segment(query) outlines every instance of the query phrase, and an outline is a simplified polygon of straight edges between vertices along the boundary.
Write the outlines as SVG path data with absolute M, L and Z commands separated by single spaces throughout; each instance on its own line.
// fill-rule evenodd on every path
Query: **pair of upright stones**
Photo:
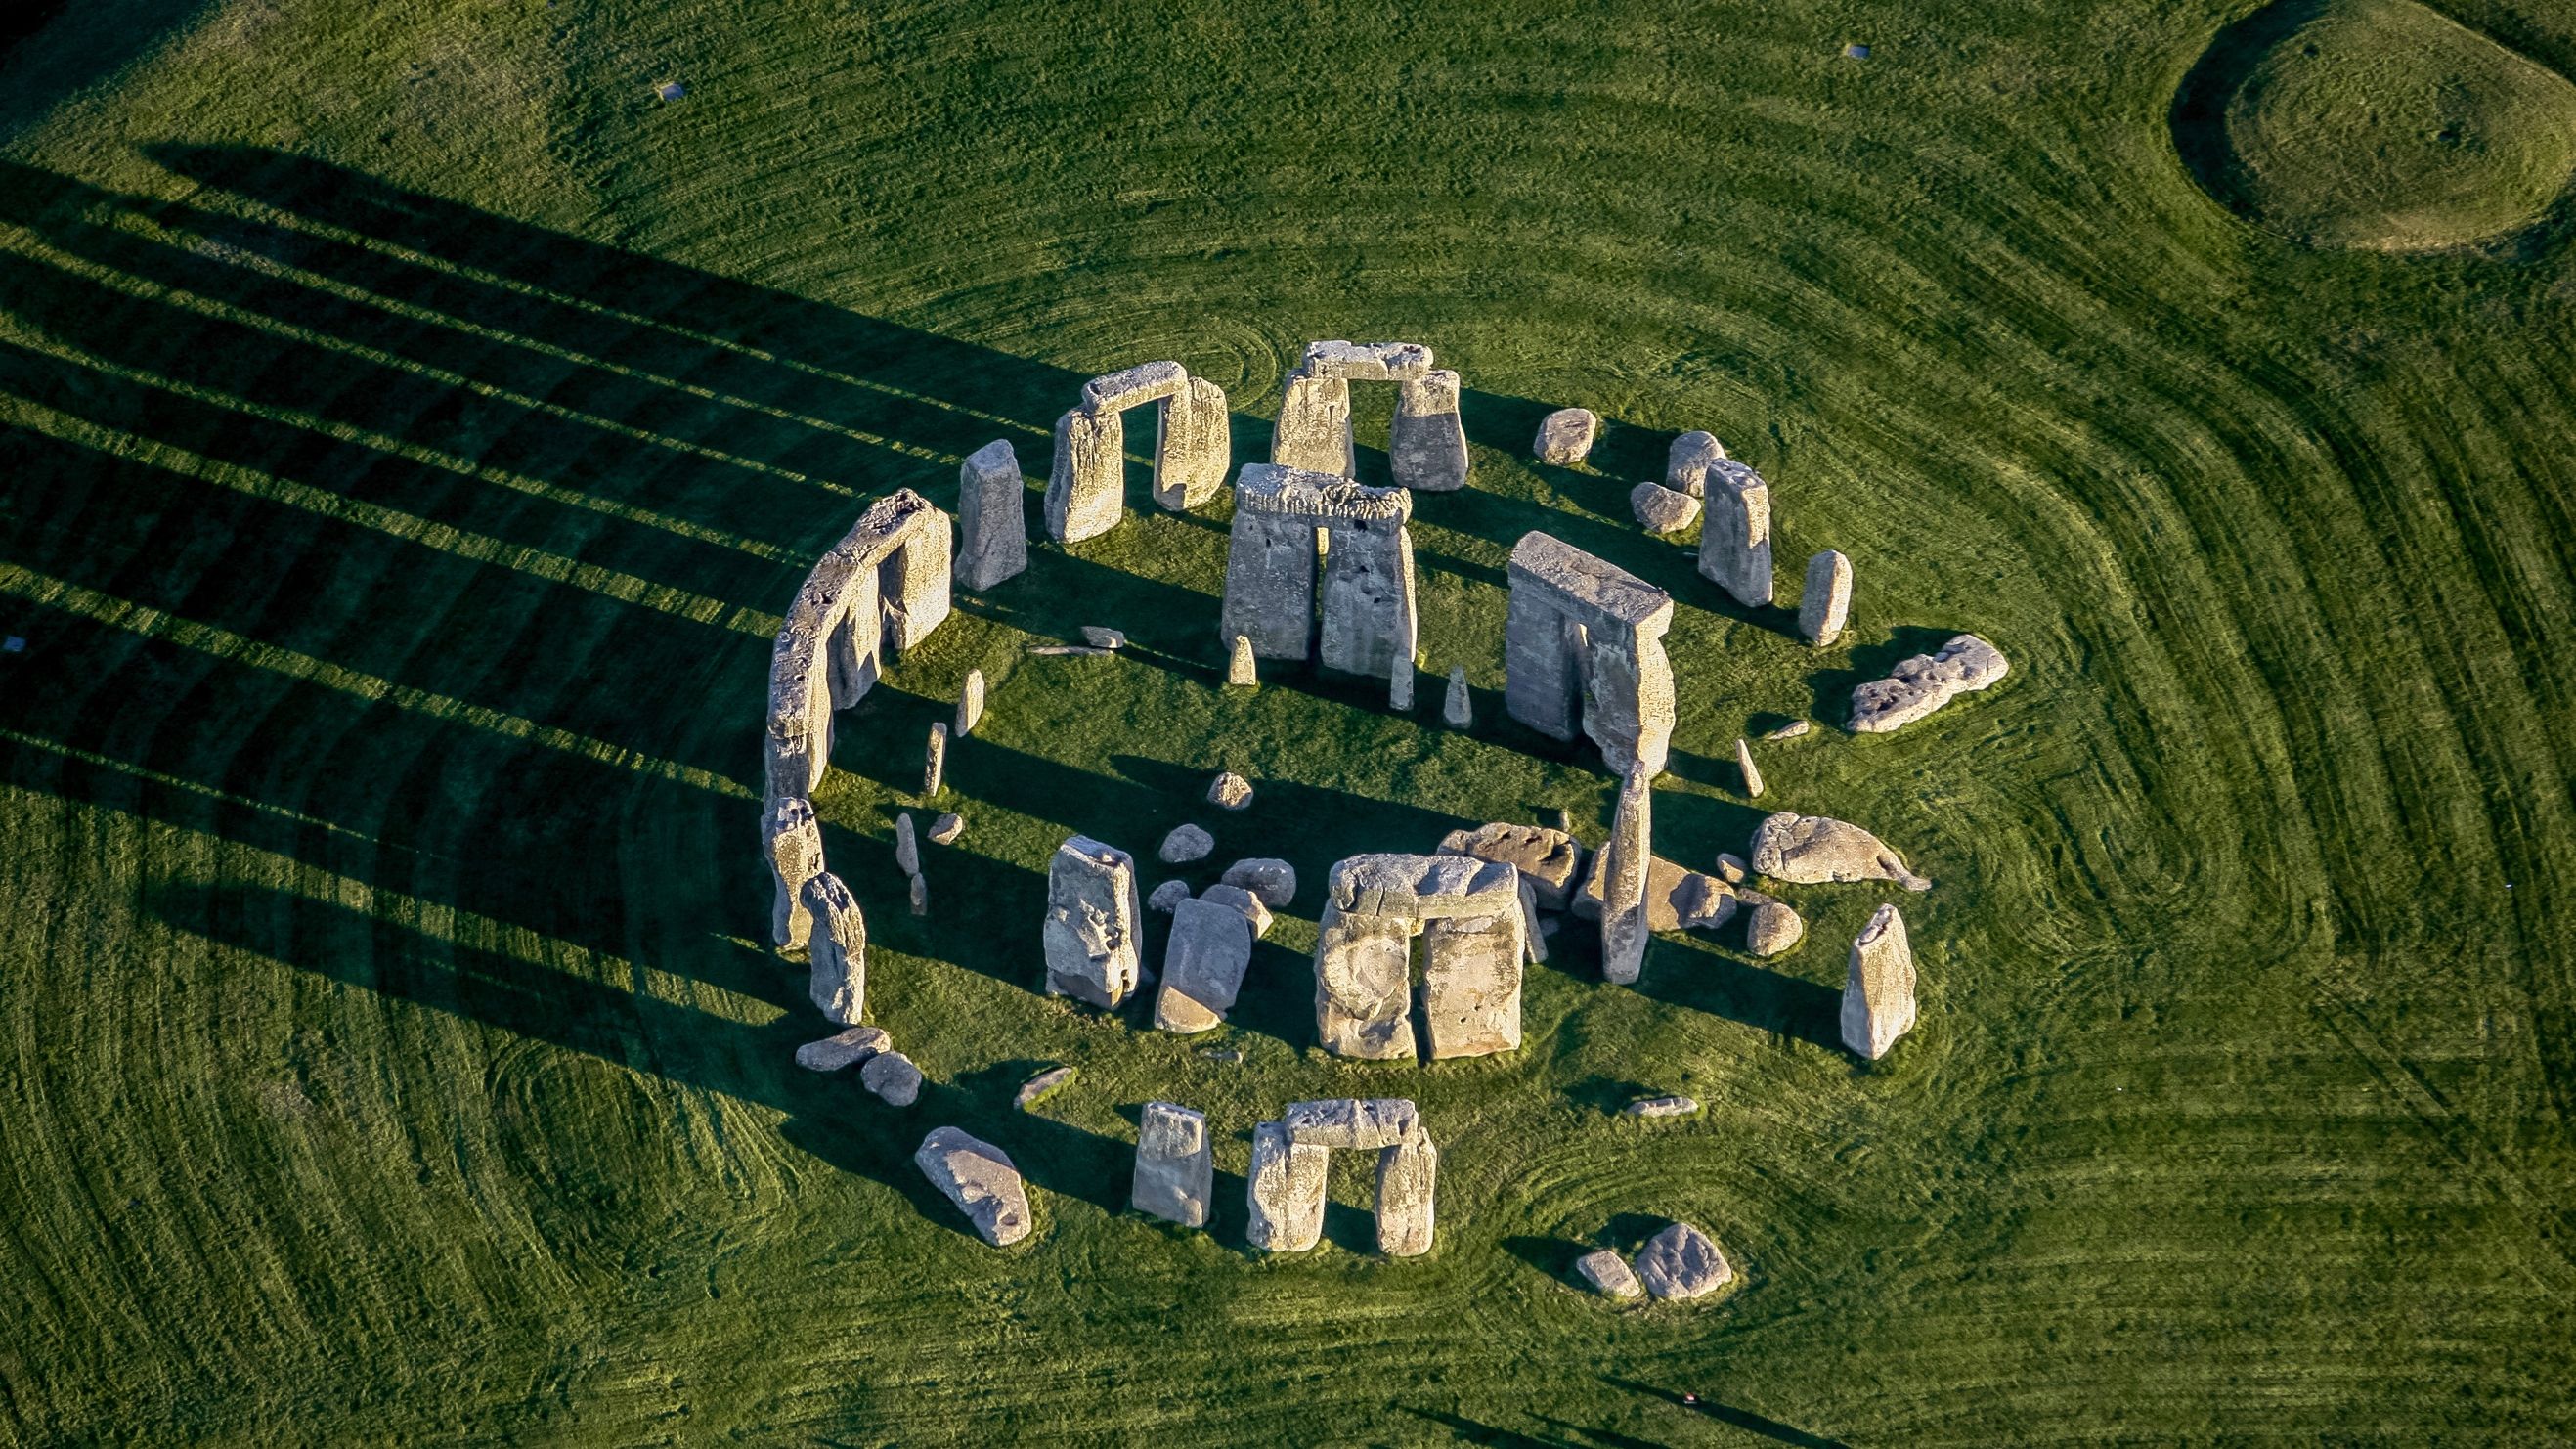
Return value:
M 1219 630 L 1230 649 L 1241 638 L 1257 658 L 1303 661 L 1315 656 L 1320 637 L 1321 662 L 1328 668 L 1383 678 L 1412 669 L 1418 626 L 1415 570 L 1408 528 L 1412 498 L 1407 488 L 1370 488 L 1335 474 L 1273 464 L 1249 464 L 1237 478 Z
M 1355 444 L 1351 422 L 1350 383 L 1357 381 L 1393 382 L 1399 388 L 1397 406 L 1391 423 L 1389 451 L 1392 476 L 1399 487 L 1426 492 L 1453 491 L 1465 487 L 1470 463 L 1459 409 L 1460 379 L 1456 372 L 1435 367 L 1431 350 L 1422 344 L 1321 341 L 1309 344 L 1299 365 L 1285 380 L 1271 448 L 1272 464 L 1348 479 L 1355 476 Z
M 1414 1059 L 1418 1051 L 1411 1010 L 1411 941 L 1423 939 L 1422 1006 L 1431 1058 L 1479 1056 L 1514 1050 L 1521 1043 L 1521 995 L 1530 905 L 1518 870 L 1510 864 L 1457 855 L 1368 854 L 1343 859 L 1331 871 L 1315 957 L 1317 1036 L 1328 1053 L 1359 1059 Z
M 1766 608 L 1776 601 L 1768 484 L 1748 465 L 1728 457 L 1719 441 L 1703 430 L 1682 434 L 1669 448 L 1664 489 L 1705 501 L 1697 570 L 1745 607 Z M 1854 575 L 1848 557 L 1830 549 L 1813 556 L 1807 565 L 1799 612 L 1800 636 L 1820 648 L 1834 643 L 1848 623 Z
M 1224 391 L 1211 381 L 1190 375 L 1177 361 L 1157 361 L 1094 378 L 1085 384 L 1079 404 L 1058 419 L 1054 435 L 1054 455 L 1044 502 L 1048 535 L 1061 543 L 1078 542 L 1107 532 L 1124 519 L 1125 412 L 1149 402 L 1158 408 L 1152 489 L 1154 500 L 1165 509 L 1184 512 L 1208 500 L 1222 484 L 1231 461 L 1230 425 Z
M 1399 1099 L 1336 1099 L 1290 1104 L 1280 1121 L 1255 1126 L 1247 1182 L 1249 1240 L 1254 1247 L 1273 1252 L 1307 1252 L 1320 1241 L 1326 1199 L 1329 1155 L 1332 1150 L 1376 1150 L 1379 1154 L 1376 1185 L 1376 1234 L 1379 1251 L 1390 1256 L 1419 1256 L 1432 1247 L 1438 1151 L 1422 1127 L 1415 1103 Z

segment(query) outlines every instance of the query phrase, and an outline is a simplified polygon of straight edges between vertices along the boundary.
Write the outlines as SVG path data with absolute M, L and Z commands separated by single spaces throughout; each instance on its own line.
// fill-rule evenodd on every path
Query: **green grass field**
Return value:
M 109 0 L 73 6 L 0 68 L 0 634 L 0 994 L 0 1438 L 16 1442 L 1992 1444 L 2054 1442 L 2552 1443 L 2576 1437 L 2576 905 L 2576 214 L 2544 167 L 2576 20 L 2539 0 L 2248 14 L 2243 0 L 1787 0 L 1555 13 L 1523 4 L 771 5 L 739 0 Z M 907 485 L 952 504 L 959 456 L 1003 436 L 1042 481 L 1049 425 L 1091 372 L 1169 356 L 1229 389 L 1238 462 L 1262 458 L 1279 375 L 1322 337 L 1418 339 L 1465 376 L 1474 486 L 1416 502 L 1427 676 L 1412 720 L 1363 683 L 1292 672 L 1228 693 L 1214 623 L 1226 515 L 1153 512 L 977 597 L 848 717 L 821 809 L 831 858 L 870 912 L 870 1012 L 931 1075 L 908 1112 L 789 1062 L 823 1027 L 766 930 L 757 797 L 768 636 L 805 570 L 873 495 Z M 1658 850 L 1700 868 L 1774 806 L 1858 820 L 1939 884 L 1904 903 L 1924 974 L 1922 1025 L 1863 1071 L 1833 1044 L 1845 946 L 1882 893 L 1792 887 L 1809 939 L 1767 964 L 1708 937 L 1658 939 L 1639 990 L 1605 987 L 1580 931 L 1531 975 L 1518 1054 L 1430 1066 L 1345 1064 L 1314 1049 L 1307 956 L 1329 862 L 1564 806 L 1597 843 L 1613 791 L 1598 762 L 1501 721 L 1502 558 L 1537 526 L 1672 588 L 1683 724 L 1657 802 Z M 1077 829 L 1145 853 L 1183 819 L 1215 830 L 1219 855 L 1285 854 L 1305 875 L 1225 1033 L 1179 1039 L 1038 995 L 1044 860 Z M 1410 1094 L 1444 1149 L 1436 1252 L 1375 1258 L 1361 1165 L 1340 1168 L 1322 1250 L 1268 1261 L 1242 1247 L 1248 1128 L 1292 1099 Z M 1627 517 L 1626 489 L 1699 426 L 1770 477 L 1784 560 L 1836 546 L 1858 566 L 1854 634 L 1821 654 L 1732 605 Z M 2375 65 L 2456 20 L 2468 99 L 2521 159 L 2465 174 L 2438 145 L 2363 155 L 2338 71 L 2284 112 L 2211 85 L 2278 61 L 2237 44 L 2324 25 Z M 2260 113 L 2337 171 L 2282 204 L 2362 216 L 2394 174 L 2448 185 L 2477 242 L 2401 256 L 2249 212 L 2226 125 Z M 1852 683 L 1963 629 L 2003 647 L 2012 677 L 1896 735 L 1772 745 L 1759 806 L 1735 793 L 1732 739 L 1792 715 L 1833 720 Z M 1682 1216 L 1712 1230 L 1742 1277 L 1715 1307 L 1614 1310 L 1568 1285 L 1573 1257 Z M 1123 1212 L 1137 1105 L 1161 1097 L 1206 1109 L 1218 1134 L 1218 1220 L 1194 1235 Z M 918 787 L 920 736 L 973 666 L 994 680 L 988 725 L 949 761 L 965 839 L 927 852 L 933 914 L 910 918 L 887 841 Z M 909 1161 L 940 1122 L 998 1141 L 1030 1176 L 1042 1234 L 1010 1253 L 980 1245 Z M 1535 419 L 1571 403 L 1611 420 L 1590 468 L 1530 463 Z M 1437 727 L 1437 673 L 1462 663 L 1478 690 L 1473 732 Z M 1094 622 L 1137 643 L 1106 661 L 1025 655 Z M 1696 1095 L 1703 1116 L 1647 1125 L 1614 1114 L 1642 1091 Z M 1386 399 L 1364 388 L 1362 478 L 1383 479 Z M 1261 792 L 1240 818 L 1199 803 L 1227 765 Z M 1011 1094 L 1050 1062 L 1083 1074 L 1029 1115 Z

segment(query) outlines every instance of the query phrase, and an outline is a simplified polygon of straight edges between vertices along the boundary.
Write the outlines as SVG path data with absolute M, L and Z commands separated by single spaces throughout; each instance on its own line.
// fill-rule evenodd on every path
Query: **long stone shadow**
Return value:
M 1634 989 L 1651 999 L 1716 1015 L 1759 1029 L 1840 1051 L 1840 991 L 1733 959 L 1712 949 L 1684 950 L 1669 942 L 1658 942 L 1664 949 L 1650 957 Z
M 1614 1387 L 1661 1399 L 1678 1407 L 1693 1409 L 1719 1421 L 1797 1449 L 1848 1449 L 1844 1442 L 1811 1433 L 1779 1420 L 1745 1409 L 1718 1402 L 1703 1394 L 1687 1400 L 1683 1391 L 1668 1389 L 1610 1375 L 1600 1375 L 1601 1381 Z

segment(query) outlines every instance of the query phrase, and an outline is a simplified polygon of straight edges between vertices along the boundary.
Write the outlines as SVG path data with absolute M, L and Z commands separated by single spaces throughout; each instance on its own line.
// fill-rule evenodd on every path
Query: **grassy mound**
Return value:
M 2455 247 L 2496 237 L 2537 220 L 2576 175 L 2576 83 L 2413 0 L 2281 0 L 2224 33 L 2188 83 L 2176 124 L 2183 149 L 2215 196 L 2251 220 L 2314 245 L 2410 252 Z

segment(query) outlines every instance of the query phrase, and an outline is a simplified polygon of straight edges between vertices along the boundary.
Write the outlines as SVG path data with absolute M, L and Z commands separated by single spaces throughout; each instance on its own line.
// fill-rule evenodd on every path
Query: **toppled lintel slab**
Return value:
M 1648 637 L 1659 636 L 1669 628 L 1674 606 L 1671 594 L 1604 560 L 1542 532 L 1532 531 L 1516 542 L 1508 563 L 1508 576 L 1513 584 L 1529 583 L 1546 592 L 1559 610 L 1588 625 L 1624 625 Z

